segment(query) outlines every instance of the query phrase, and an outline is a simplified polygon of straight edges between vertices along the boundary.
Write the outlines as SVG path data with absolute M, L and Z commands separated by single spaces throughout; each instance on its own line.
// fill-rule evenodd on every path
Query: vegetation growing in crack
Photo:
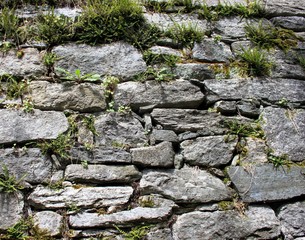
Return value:
M 58 74 L 61 80 L 74 81 L 79 83 L 86 82 L 95 82 L 100 81 L 101 76 L 98 74 L 90 73 L 86 74 L 82 73 L 80 69 L 77 69 L 72 73 L 62 68 L 57 67 L 55 68 L 56 74 Z
M 144 238 L 148 233 L 150 228 L 152 228 L 152 225 L 147 225 L 149 226 L 143 225 L 145 226 L 138 226 L 131 228 L 131 230 L 129 232 L 125 231 L 118 227 L 119 226 L 114 225 L 114 226 L 123 236 L 126 240 L 140 240 Z
M 227 128 L 228 128 L 227 135 L 227 140 L 229 140 L 231 135 L 236 136 L 236 135 L 240 137 L 247 137 L 264 138 L 265 136 L 264 132 L 259 123 L 252 122 L 250 123 L 244 123 L 232 120 L 226 120 L 223 122 L 223 126 Z
M 2 172 L 0 175 L 0 192 L 11 193 L 19 191 L 17 190 L 21 190 L 24 188 L 22 184 L 23 181 L 26 175 L 25 175 L 19 179 L 17 179 L 17 177 L 10 173 L 7 167 L 8 166 L 3 165 L 2 168 Z
M 12 75 L 9 74 L 5 74 L 1 76 L 0 75 L 1 91 L 5 93 L 7 99 L 11 99 L 22 98 L 22 97 L 27 91 L 29 82 L 27 80 L 18 78 Z
M 163 64 L 169 67 L 175 67 L 176 65 L 181 59 L 179 56 L 168 54 L 158 54 L 152 52 L 152 51 L 146 50 L 148 51 L 144 51 L 143 56 L 144 61 L 148 64 L 147 65 Z

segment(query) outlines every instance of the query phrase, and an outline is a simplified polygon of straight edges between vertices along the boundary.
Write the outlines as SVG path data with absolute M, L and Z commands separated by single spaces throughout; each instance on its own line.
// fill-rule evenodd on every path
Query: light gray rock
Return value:
M 6 166 L 10 173 L 14 175 L 18 179 L 22 179 L 30 183 L 45 183 L 49 181 L 51 177 L 52 173 L 52 163 L 50 159 L 45 156 L 41 153 L 40 149 L 36 148 L 21 149 L 19 148 L 14 149 L 10 148 L 0 149 L 0 166 Z
M 263 1 L 265 8 L 265 9 L 268 14 L 268 16 L 305 16 L 304 11 L 305 13 L 305 2 L 296 0 L 291 0 L 288 2 L 284 0 L 265 0 Z
M 44 231 L 47 231 L 49 236 L 57 236 L 61 234 L 63 222 L 63 216 L 62 216 L 55 212 L 49 211 L 44 211 L 35 213 L 33 218 L 34 222 L 34 226 L 36 226 L 40 229 Z
M 159 193 L 165 197 L 173 200 L 180 203 L 202 203 L 207 202 L 224 200 L 230 198 L 231 194 L 221 180 L 213 176 L 209 173 L 203 170 L 192 168 L 186 168 L 186 167 L 179 170 L 170 170 L 158 171 L 148 170 L 144 171 L 143 175 L 140 182 L 140 186 L 141 190 L 144 194 L 155 193 Z
M 53 190 L 47 187 L 39 186 L 38 185 L 28 198 L 29 204 L 39 209 L 57 209 L 64 208 L 68 207 L 72 205 L 78 207 L 84 208 L 95 207 L 105 207 L 121 205 L 126 204 L 133 193 L 133 189 L 130 187 L 89 187 L 89 186 L 77 188 L 72 187 L 68 187 L 58 190 Z
M 153 130 L 150 136 L 150 141 L 153 142 L 159 142 L 166 141 L 175 143 L 180 141 L 179 140 L 178 137 L 174 131 L 170 130 L 165 130 L 153 129 Z
M 103 163 L 131 163 L 131 154 L 128 152 L 123 149 L 125 148 L 108 147 L 102 146 L 98 146 L 93 149 L 93 158 L 89 157 L 87 162 L 100 164 Z M 125 150 L 129 150 L 129 146 L 127 143 L 126 146 L 128 149 Z M 115 139 L 114 142 L 112 143 L 115 143 Z
M 106 109 L 107 107 L 104 94 L 104 90 L 101 85 L 86 83 L 78 84 L 73 82 L 55 83 L 50 83 L 46 81 L 32 81 L 30 85 L 31 97 L 36 108 L 47 110 L 52 110 L 61 111 L 69 109 L 82 112 L 101 111 Z
M 305 121 L 304 123 L 305 115 L 305 111 L 300 109 L 293 110 L 277 108 L 268 107 L 263 110 L 262 116 L 262 128 L 264 129 L 268 146 L 274 151 L 273 154 L 277 156 L 285 155 L 286 154 L 289 159 L 293 161 L 301 161 L 305 160 Z
M 291 102 L 304 102 L 305 98 L 305 92 L 301 89 L 305 89 L 305 81 L 289 79 L 274 79 L 270 78 L 262 79 L 258 79 L 231 79 L 213 80 L 215 79 L 205 80 L 204 82 L 206 89 L 210 94 L 207 95 L 207 100 L 213 102 L 219 100 L 229 100 L 252 99 L 261 99 L 269 101 L 275 103 L 284 98 Z
M 65 179 L 69 181 L 80 182 L 85 182 L 102 184 L 117 183 L 129 183 L 137 180 L 141 177 L 141 173 L 132 165 L 117 166 L 105 165 L 89 165 L 86 167 L 84 167 L 80 164 L 71 164 L 66 167 L 65 174 Z
M 222 42 L 216 42 L 212 39 L 204 39 L 203 41 L 199 43 L 195 43 L 194 47 L 192 51 L 192 58 L 204 62 L 229 62 L 229 60 L 234 57 L 233 56 L 229 46 Z
M 21 50 L 25 53 L 24 54 L 22 58 L 18 58 L 15 50 L 10 50 L 8 53 L 0 55 L 0 63 L 1 67 L 0 71 L 0 75 L 6 74 L 10 74 L 16 76 L 37 76 L 41 75 L 45 72 L 45 68 L 42 63 L 42 58 L 38 50 L 33 48 L 27 48 Z
M 233 210 L 210 212 L 202 212 L 196 211 L 184 214 L 178 217 L 177 221 L 173 226 L 173 240 L 183 240 L 194 239 L 192 240 L 211 239 L 219 240 L 226 239 L 273 239 L 280 236 L 280 232 L 279 221 L 276 217 L 274 212 L 270 207 L 264 206 L 250 206 L 248 210 L 246 211 L 244 216 Z
M 297 202 L 284 205 L 279 209 L 278 217 L 281 223 L 281 230 L 287 240 L 298 239 L 296 238 L 301 237 L 305 238 L 305 202 L 303 201 L 301 202 Z
M 75 19 L 77 17 L 82 13 L 82 9 L 81 8 L 73 7 L 75 8 L 63 7 L 61 8 L 55 8 L 54 10 L 54 14 L 57 15 L 63 15 L 67 17 Z
M 183 54 L 178 50 L 167 47 L 159 46 L 154 46 L 148 49 L 148 51 L 150 51 L 154 54 L 158 54 L 171 55 L 179 57 L 183 57 Z
M 173 240 L 171 233 L 171 229 L 167 228 L 163 228 L 165 229 L 158 229 L 154 231 L 150 231 L 146 236 L 147 240 Z
M 305 31 L 305 19 L 304 17 L 292 16 L 289 16 L 285 17 L 275 17 L 269 20 L 274 24 L 283 28 L 289 29 L 291 30 L 300 32 Z
M 211 64 L 203 63 L 186 63 L 180 64 L 179 62 L 174 69 L 174 74 L 182 78 L 187 80 L 192 79 L 196 79 L 201 81 L 207 79 L 211 79 L 215 78 L 215 74 L 213 70 L 210 68 Z
M 172 167 L 174 163 L 174 156 L 175 154 L 173 150 L 172 143 L 168 142 L 163 142 L 155 146 L 136 148 L 129 150 L 131 151 L 132 159 L 132 163 L 136 165 L 138 164 L 143 166 L 156 167 Z
M 268 162 L 267 155 L 267 148 L 265 140 L 259 139 L 258 138 L 246 137 L 240 141 L 239 150 L 238 148 L 239 154 L 239 159 L 240 165 L 245 166 L 249 164 L 261 164 L 266 163 Z
M 189 81 L 181 80 L 175 80 L 177 81 L 166 82 L 148 81 L 144 83 L 138 82 L 128 82 L 122 83 L 118 85 L 114 97 L 114 101 L 118 106 L 123 105 L 127 105 L 136 110 L 140 107 L 152 105 L 156 107 L 164 107 L 173 108 L 177 107 L 182 108 L 196 108 L 203 102 L 204 96 L 199 87 L 192 85 Z
M 305 171 L 303 168 L 296 166 L 287 167 L 285 166 L 281 166 L 277 168 L 272 164 L 265 164 L 263 165 L 252 165 L 247 167 L 243 167 L 239 166 L 229 168 L 228 171 L 229 176 L 243 200 L 245 202 L 268 202 L 278 200 L 283 200 L 290 199 L 294 197 L 301 196 L 305 194 L 305 180 L 304 175 Z
M 139 51 L 129 44 L 121 42 L 100 46 L 92 46 L 81 44 L 69 44 L 55 47 L 52 52 L 62 59 L 55 63 L 55 67 L 63 68 L 72 73 L 77 69 L 78 69 L 84 74 L 90 73 L 99 74 L 103 76 L 108 75 L 113 75 L 124 79 L 128 79 L 146 70 L 146 65 Z
M 229 142 L 225 141 L 225 136 L 213 136 L 209 137 L 200 137 L 193 140 L 187 140 L 182 142 L 181 145 L 182 153 L 184 157 L 185 162 L 191 165 L 209 167 L 218 167 L 222 165 L 228 164 L 232 159 L 234 150 L 237 142 L 237 138 L 234 140 Z
M 0 144 L 4 143 L 8 143 L 28 141 L 40 139 L 54 139 L 58 137 L 58 135 L 64 132 L 68 129 L 68 122 L 64 114 L 60 112 L 46 111 L 34 110 L 33 113 L 26 113 L 20 110 L 0 109 Z M 7 120 L 10 119 L 10 121 Z
M 69 217 L 69 222 L 72 227 L 77 229 L 80 228 L 106 227 L 112 227 L 113 225 L 124 226 L 131 226 L 136 223 L 140 222 L 144 222 L 148 224 L 151 223 L 156 223 L 160 222 L 164 220 L 171 214 L 172 208 L 170 207 L 145 208 L 142 207 L 138 207 L 133 209 L 105 215 L 100 215 L 97 213 L 85 213 L 87 212 L 76 214 L 78 215 L 73 215 Z
M 24 203 L 22 194 L 19 192 L 9 193 L 5 193 L 1 192 L 0 195 L 0 230 L 6 230 L 16 224 L 23 216 L 23 211 Z

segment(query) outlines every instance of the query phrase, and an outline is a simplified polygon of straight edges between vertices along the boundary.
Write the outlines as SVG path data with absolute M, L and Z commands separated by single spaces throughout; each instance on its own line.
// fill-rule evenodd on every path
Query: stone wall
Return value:
M 196 42 L 192 49 L 175 49 L 161 43 L 151 48 L 151 52 L 181 56 L 182 60 L 171 69 L 175 77 L 170 81 L 150 80 L 142 82 L 133 80 L 135 76 L 145 72 L 148 66 L 143 59 L 143 53 L 128 43 L 123 42 L 94 46 L 75 43 L 69 43 L 53 47 L 51 51 L 60 57 L 54 66 L 63 68 L 72 73 L 78 68 L 82 74 L 97 73 L 109 80 L 111 76 L 119 77 L 120 82 L 112 89 L 98 81 L 63 81 L 46 76 L 47 71 L 42 59 L 45 50 L 39 45 L 26 44 L 21 47 L 24 55 L 21 59 L 16 56 L 16 49 L 0 55 L 0 73 L 30 79 L 27 93 L 15 99 L 7 99 L 5 91 L 1 93 L 0 125 L 0 159 L 3 173 L 7 167 L 10 175 L 22 181 L 23 188 L 11 193 L 0 192 L 0 228 L 3 234 L 22 219 L 32 216 L 35 226 L 48 231 L 55 239 L 136 239 L 137 230 L 147 231 L 145 239 L 153 240 L 212 239 L 305 239 L 305 80 L 305 70 L 297 63 L 296 54 L 305 55 L 305 43 L 301 41 L 286 53 L 277 48 L 270 51 L 268 56 L 275 64 L 269 77 L 242 77 L 236 73 L 224 78 L 212 70 L 214 65 L 225 66 L 236 56 L 240 46 L 249 46 L 250 42 L 246 35 L 244 28 L 249 19 L 232 16 L 210 21 L 199 19 L 194 14 L 170 13 L 160 13 L 145 11 L 147 22 L 154 23 L 164 29 L 176 22 L 194 24 L 211 33 L 200 42 Z M 264 5 L 268 14 L 264 21 L 292 30 L 299 36 L 305 36 L 305 5 L 304 1 L 266 0 Z M 66 8 L 55 10 L 66 14 L 81 12 Z M 109 90 L 113 101 L 109 102 Z M 135 235 L 128 238 L 128 233 Z M 245 3 L 237 0 L 231 2 Z

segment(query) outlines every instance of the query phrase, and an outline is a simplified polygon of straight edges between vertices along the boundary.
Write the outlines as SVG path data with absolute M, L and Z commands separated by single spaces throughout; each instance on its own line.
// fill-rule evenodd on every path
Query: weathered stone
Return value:
M 200 61 L 207 62 L 229 62 L 229 60 L 234 57 L 233 56 L 229 46 L 222 42 L 215 42 L 214 40 L 210 39 L 206 39 L 199 43 L 195 43 L 194 47 L 192 51 L 192 58 L 193 58 Z
M 152 134 L 150 136 L 150 141 L 153 142 L 159 142 L 166 141 L 175 143 L 180 141 L 179 140 L 178 137 L 174 131 L 168 130 L 163 130 L 153 129 Z
M 260 139 L 256 138 L 246 137 L 240 141 L 240 143 L 238 147 L 239 155 L 239 161 L 241 165 L 246 166 L 249 164 L 261 164 L 266 163 L 268 162 L 267 155 L 267 148 L 265 140 Z
M 222 79 L 221 81 L 213 79 L 204 81 L 205 86 L 207 91 L 211 93 L 207 95 L 208 101 L 214 102 L 220 100 L 229 100 L 252 99 L 261 99 L 266 100 L 272 102 L 277 102 L 282 99 L 286 99 L 291 102 L 305 102 L 305 92 L 301 89 L 305 89 L 305 81 L 289 79 L 276 79 L 268 78 L 266 79 Z
M 305 16 L 305 2 L 296 0 L 292 0 L 288 1 L 284 0 L 265 0 L 263 1 L 265 8 L 265 9 L 268 14 L 268 16 Z
M 144 194 L 155 193 L 159 193 L 165 197 L 173 200 L 180 203 L 202 203 L 207 202 L 224 200 L 230 198 L 230 194 L 228 190 L 224 184 L 221 180 L 213 176 L 209 173 L 203 170 L 199 170 L 194 168 L 183 168 L 179 170 L 154 171 L 150 170 L 145 170 L 140 183 L 141 190 Z
M 171 55 L 179 57 L 183 57 L 182 53 L 179 51 L 168 47 L 158 46 L 154 46 L 148 49 L 148 50 L 154 54 L 158 54 Z
M 0 230 L 5 230 L 14 225 L 23 217 L 23 209 L 24 205 L 23 198 L 22 194 L 18 192 L 12 193 L 5 193 L 1 192 L 0 195 Z
M 213 70 L 210 68 L 211 64 L 201 63 L 186 63 L 182 64 L 176 64 L 176 66 L 174 69 L 174 74 L 182 78 L 187 80 L 192 79 L 196 79 L 201 81 L 207 79 L 211 79 L 215 78 L 215 74 Z
M 55 67 L 63 68 L 72 73 L 78 68 L 82 74 L 94 73 L 102 75 L 112 75 L 120 77 L 124 79 L 128 79 L 146 70 L 146 65 L 141 55 L 137 49 L 126 43 L 118 42 L 116 43 L 100 46 L 92 46 L 81 44 L 69 44 L 55 47 L 52 52 L 56 54 L 61 58 L 55 65 Z
M 272 164 L 265 164 L 263 165 L 253 165 L 248 167 L 244 167 L 238 166 L 229 168 L 228 171 L 229 176 L 243 200 L 245 202 L 259 202 L 266 201 L 283 200 L 290 199 L 294 197 L 305 195 L 305 180 L 304 175 L 305 171 L 302 167 L 294 166 L 289 167 L 283 166 L 277 168 Z
M 250 206 L 248 210 L 245 213 L 245 217 L 234 210 L 210 212 L 201 212 L 197 211 L 184 214 L 178 217 L 177 221 L 173 226 L 173 236 L 174 240 L 186 240 L 191 239 L 195 240 L 205 239 L 213 239 L 217 240 L 228 239 L 274 239 L 280 236 L 280 232 L 279 221 L 276 217 L 274 212 L 270 207 L 264 206 Z
M 34 221 L 34 225 L 36 226 L 43 231 L 47 231 L 49 236 L 56 236 L 60 235 L 62 229 L 63 221 L 63 216 L 62 216 L 55 212 L 49 211 L 41 211 L 43 212 L 38 212 L 34 215 L 33 219 Z
M 130 82 L 122 83 L 118 85 L 114 96 L 114 100 L 117 105 L 127 105 L 136 110 L 140 107 L 144 106 L 153 105 L 157 107 L 164 107 L 173 108 L 177 107 L 182 108 L 196 108 L 203 102 L 204 96 L 199 87 L 192 85 L 189 81 L 181 80 L 177 80 L 168 83 L 166 82 L 148 81 L 144 83 L 138 82 Z
M 0 75 L 6 74 L 10 74 L 16 76 L 38 76 L 43 74 L 45 70 L 45 68 L 42 64 L 41 55 L 40 55 L 38 50 L 33 48 L 28 48 L 22 50 L 24 54 L 22 58 L 18 58 L 15 50 L 12 50 L 5 54 L 1 54 L 0 57 L 0 63 L 1 67 L 0 71 Z
M 40 139 L 54 139 L 58 137 L 58 135 L 64 132 L 68 129 L 68 122 L 64 114 L 60 112 L 34 110 L 33 113 L 26 113 L 22 111 L 18 110 L 4 109 L 0 109 L 0 144 L 4 143 L 8 143 L 28 141 Z
M 210 167 L 218 167 L 222 165 L 228 164 L 232 159 L 234 150 L 237 142 L 237 137 L 235 140 L 227 142 L 224 136 L 213 136 L 209 137 L 200 137 L 193 140 L 189 140 L 181 142 L 182 153 L 184 157 L 185 162 L 191 165 Z
M 31 205 L 37 208 L 42 209 L 56 209 L 68 207 L 70 205 L 84 208 L 95 207 L 106 207 L 126 204 L 133 193 L 133 189 L 130 187 L 80 187 L 82 188 L 67 187 L 63 189 L 57 190 L 53 190 L 47 187 L 39 186 L 30 194 L 28 199 Z
M 173 240 L 171 233 L 171 229 L 167 228 L 163 228 L 165 229 L 159 229 L 154 231 L 150 231 L 146 236 L 147 240 Z
M 276 25 L 277 25 L 283 28 L 289 29 L 295 31 L 305 31 L 305 18 L 303 17 L 293 16 L 289 16 L 287 17 L 275 17 L 270 20 L 272 22 Z
M 281 223 L 281 230 L 285 237 L 285 239 L 290 240 L 296 239 L 298 237 L 305 237 L 305 203 L 304 201 L 302 202 L 297 202 L 284 205 L 279 209 L 278 217 Z
M 73 82 L 55 83 L 50 83 L 46 81 L 32 81 L 30 85 L 31 97 L 32 97 L 35 108 L 46 110 L 54 110 L 61 111 L 69 109 L 82 112 L 101 111 L 106 109 L 106 105 L 104 93 L 104 89 L 99 85 L 87 83 L 78 84 Z
M 239 101 L 237 105 L 237 110 L 239 114 L 246 117 L 251 118 L 257 119 L 259 116 L 261 112 L 259 105 L 258 105 L 253 101 Z
M 274 151 L 273 154 L 277 156 L 287 155 L 288 158 L 293 161 L 301 161 L 305 160 L 305 121 L 304 123 L 305 115 L 305 110 L 294 110 L 266 107 L 262 114 L 263 119 L 262 126 L 265 132 L 268 146 Z
M 10 173 L 14 175 L 18 179 L 22 179 L 25 181 L 32 183 L 40 183 L 47 182 L 50 180 L 52 172 L 52 162 L 45 156 L 41 153 L 40 149 L 36 148 L 20 149 L 5 148 L 7 149 L 0 149 L 0 166 L 6 166 Z
M 119 147 L 103 147 L 105 146 L 96 147 L 93 151 L 93 158 L 88 159 L 88 162 L 93 163 L 131 163 L 131 154 L 125 150 L 129 149 L 129 145 L 127 144 L 126 143 L 126 148 L 128 148 L 128 149 L 124 150 L 124 143 L 121 148 Z M 114 139 L 113 143 L 116 143 Z
M 217 112 L 220 112 L 221 114 L 228 115 L 233 115 L 237 112 L 236 105 L 237 104 L 236 101 L 219 101 L 215 103 L 214 108 L 216 108 Z
M 123 225 L 130 226 L 139 222 L 152 223 L 156 223 L 160 222 L 165 219 L 171 214 L 172 208 L 170 207 L 145 208 L 142 207 L 138 207 L 127 211 L 123 211 L 111 214 L 101 215 L 97 213 L 80 213 L 76 215 L 69 216 L 69 221 L 70 225 L 74 228 L 82 228 L 105 227 L 112 227 L 113 225 L 117 225 L 121 226 Z
M 174 162 L 174 156 L 175 154 L 173 150 L 172 143 L 168 142 L 163 142 L 155 146 L 146 147 L 138 148 L 131 149 L 132 161 L 133 164 L 137 165 L 137 164 L 145 166 L 154 167 L 172 167 Z
M 81 182 L 85 182 L 102 184 L 115 183 L 129 183 L 137 180 L 141 177 L 141 173 L 132 165 L 121 166 L 101 165 L 89 165 L 84 167 L 80 164 L 71 164 L 66 167 L 65 174 L 65 179 L 70 181 Z

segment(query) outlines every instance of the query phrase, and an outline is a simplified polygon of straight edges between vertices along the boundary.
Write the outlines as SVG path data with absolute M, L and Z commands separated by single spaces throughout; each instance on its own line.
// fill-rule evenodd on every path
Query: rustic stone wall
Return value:
M 114 76 L 120 79 L 113 92 L 113 107 L 109 101 L 109 88 L 100 82 L 57 81 L 50 77 L 46 77 L 47 69 L 43 64 L 42 57 L 45 51 L 42 46 L 25 44 L 22 48 L 23 58 L 18 58 L 14 49 L 0 56 L 0 75 L 9 74 L 29 79 L 28 92 L 19 98 L 7 100 L 5 91 L 1 93 L 0 125 L 0 161 L 8 170 L 10 175 L 22 180 L 23 188 L 12 193 L 0 193 L 0 230 L 4 233 L 21 219 L 32 216 L 35 224 L 41 229 L 45 229 L 56 239 L 125 239 L 130 229 L 135 233 L 137 228 L 147 232 L 145 239 L 179 240 L 188 239 L 305 239 L 305 76 L 305 70 L 297 63 L 296 54 L 305 55 L 305 43 L 300 40 L 297 45 L 286 53 L 279 49 L 272 50 L 268 56 L 275 64 L 269 77 L 244 77 L 234 74 L 225 79 L 218 75 L 212 70 L 215 65 L 225 66 L 235 57 L 240 46 L 249 46 L 250 42 L 245 33 L 244 26 L 250 20 L 234 16 L 211 21 L 199 19 L 194 15 L 177 13 L 158 13 L 146 11 L 145 16 L 148 21 L 166 29 L 175 22 L 195 24 L 211 34 L 192 48 L 181 50 L 160 44 L 152 47 L 151 52 L 175 55 L 184 58 L 187 51 L 188 58 L 176 64 L 172 69 L 175 79 L 168 81 L 149 80 L 144 82 L 134 80 L 135 76 L 147 71 L 147 65 L 143 59 L 143 53 L 131 45 L 123 42 L 94 46 L 72 43 L 55 46 L 52 50 L 60 59 L 54 64 L 73 73 L 78 68 L 82 74 L 97 73 L 107 78 Z M 268 14 L 264 21 L 293 30 L 298 36 L 305 36 L 305 5 L 303 1 L 267 0 L 264 4 Z M 65 8 L 56 10 L 65 14 L 78 14 L 79 10 Z M 56 143 L 54 149 L 43 150 L 44 143 Z M 34 107 L 25 105 L 25 99 L 30 100 Z M 62 152 L 56 151 L 63 146 Z

